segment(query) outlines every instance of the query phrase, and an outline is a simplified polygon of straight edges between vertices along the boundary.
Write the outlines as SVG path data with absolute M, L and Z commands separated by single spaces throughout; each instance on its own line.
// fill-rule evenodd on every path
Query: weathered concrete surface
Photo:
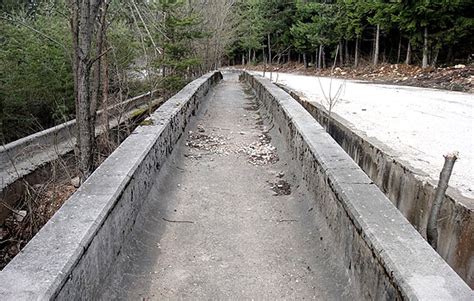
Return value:
M 276 130 L 270 131 L 271 141 L 263 140 L 265 129 L 271 128 L 269 116 L 261 116 L 254 98 L 245 91 L 236 74 L 224 74 L 224 80 L 213 90 L 187 135 L 182 140 L 155 180 L 135 225 L 100 296 L 102 300 L 134 300 L 189 299 L 202 300 L 289 299 L 350 300 L 354 298 L 350 282 L 337 257 L 332 256 L 334 247 L 328 235 L 319 229 L 324 219 L 315 217 L 312 202 L 295 162 L 288 158 L 287 149 Z M 253 161 L 247 152 L 253 149 L 264 154 L 275 147 L 279 160 Z M 279 181 L 284 181 L 292 186 L 290 194 L 275 195 L 270 186 Z
M 208 107 L 204 107 L 196 124 L 190 124 L 193 133 L 182 134 L 208 90 L 220 77 L 220 72 L 194 81 L 155 112 L 150 126 L 139 127 L 95 172 L 16 258 L 0 274 L 0 300 L 59 299 L 162 299 L 166 298 L 229 299 L 282 299 L 433 300 L 472 300 L 474 296 L 471 290 L 424 240 L 359 167 L 307 112 L 289 95 L 266 80 L 244 76 L 258 92 L 260 120 L 250 96 L 243 103 L 244 91 L 231 77 L 211 92 Z M 271 132 L 265 135 L 263 125 Z
M 245 72 L 243 76 L 255 89 L 259 98 L 272 116 L 275 124 L 291 148 L 292 154 L 301 164 L 303 176 L 312 193 L 315 207 L 325 217 L 327 227 L 336 246 L 333 250 L 335 256 L 341 258 L 351 277 L 353 287 L 364 299 L 377 300 L 411 299 L 416 300 L 473 300 L 474 294 L 467 285 L 428 244 L 357 165 L 325 131 L 304 108 L 295 101 L 290 95 L 274 85 L 269 80 L 259 77 L 254 77 Z
M 411 167 L 409 163 L 402 161 L 389 147 L 359 131 L 346 120 L 333 112 L 329 125 L 329 133 L 336 141 L 367 174 L 425 239 L 427 223 L 431 210 L 437 184 L 422 172 Z M 454 189 L 449 188 L 443 201 L 438 224 L 438 252 L 455 271 L 467 282 L 470 287 L 474 289 L 474 200 L 463 196 Z M 328 124 L 327 112 L 321 105 L 306 100 L 293 90 L 283 87 L 288 92 L 321 124 Z
M 37 183 L 41 183 L 44 179 L 43 175 L 48 173 L 47 168 L 49 164 L 60 158 L 68 160 L 67 155 L 72 153 L 76 144 L 76 122 L 75 119 L 59 125 L 36 133 L 4 145 L 0 145 L 0 200 L 10 206 L 15 208 L 15 202 L 22 197 L 25 188 L 23 179 L 25 180 L 32 186 Z M 150 99 L 150 92 L 142 95 L 129 99 L 121 103 L 110 106 L 107 111 L 109 118 L 109 129 L 113 129 L 127 121 L 133 116 L 135 111 L 143 109 L 149 106 L 155 106 L 162 102 L 162 98 Z M 103 123 L 103 110 L 97 111 L 97 118 L 96 137 L 102 134 L 107 130 Z M 4 222 L 5 217 L 12 213 L 0 204 L 0 224 Z
M 192 82 L 153 113 L 151 119 L 151 125 L 137 128 L 97 170 L 88 179 L 28 244 L 0 273 L 0 300 L 62 299 L 67 300 L 82 299 L 91 300 L 106 277 L 112 265 L 135 221 L 143 200 L 142 196 L 148 193 L 154 174 L 158 171 L 180 137 L 190 118 L 195 112 L 201 100 L 210 88 L 221 78 L 221 74 L 217 72 L 208 74 Z

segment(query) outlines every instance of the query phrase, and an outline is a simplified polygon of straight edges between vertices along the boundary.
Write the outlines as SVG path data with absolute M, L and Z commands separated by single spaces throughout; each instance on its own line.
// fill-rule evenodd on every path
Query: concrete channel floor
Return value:
M 330 240 L 320 226 L 323 219 L 318 217 L 296 168 L 286 153 L 280 137 L 256 102 L 251 90 L 238 80 L 238 74 L 224 73 L 224 80 L 211 90 L 201 106 L 200 111 L 190 125 L 156 179 L 132 231 L 98 297 L 102 300 L 213 299 L 293 299 L 346 300 L 353 299 L 350 281 L 338 258 L 332 257 Z

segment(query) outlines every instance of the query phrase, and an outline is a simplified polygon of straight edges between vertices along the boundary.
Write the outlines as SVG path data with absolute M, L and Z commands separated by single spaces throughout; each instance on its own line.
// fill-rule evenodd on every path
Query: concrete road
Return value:
M 466 197 L 474 199 L 474 94 L 404 86 L 376 84 L 368 82 L 336 79 L 332 80 L 328 78 L 311 76 L 282 73 L 278 73 L 278 79 L 274 72 L 272 79 L 304 94 L 309 101 L 319 103 L 327 107 L 324 95 L 328 96 L 330 90 L 333 97 L 336 93 L 339 87 L 343 88 L 340 99 L 334 107 L 334 112 L 346 119 L 357 129 L 364 132 L 370 137 L 374 137 L 392 149 L 399 158 L 427 174 L 434 180 L 438 180 L 444 161 L 443 155 L 455 151 L 459 152 L 459 159 L 454 168 L 450 183 L 452 187 L 456 188 Z M 261 71 L 254 74 L 262 75 Z
M 210 92 L 199 113 L 159 174 L 133 229 L 129 240 L 122 250 L 110 276 L 104 284 L 100 300 L 208 299 L 293 299 L 348 300 L 354 298 L 348 276 L 338 259 L 332 256 L 330 239 L 322 230 L 323 217 L 316 216 L 300 175 L 294 167 L 278 134 L 256 103 L 251 91 L 239 81 L 236 74 L 226 73 L 223 81 Z

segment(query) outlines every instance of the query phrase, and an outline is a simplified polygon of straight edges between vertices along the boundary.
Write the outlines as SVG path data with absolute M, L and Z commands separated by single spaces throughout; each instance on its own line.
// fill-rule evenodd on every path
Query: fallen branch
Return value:
M 170 220 L 163 217 L 162 219 L 165 221 L 173 223 L 189 223 L 193 224 L 194 223 L 193 221 L 181 220 Z

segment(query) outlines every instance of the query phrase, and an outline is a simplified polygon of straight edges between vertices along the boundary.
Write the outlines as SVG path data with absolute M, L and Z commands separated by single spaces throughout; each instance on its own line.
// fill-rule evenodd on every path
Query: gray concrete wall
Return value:
M 403 161 L 388 147 L 381 142 L 367 136 L 353 127 L 348 121 L 333 113 L 329 125 L 329 133 L 337 142 L 367 174 L 426 240 L 426 228 L 437 184 L 426 174 L 411 167 L 409 163 Z M 439 237 L 437 251 L 456 272 L 474 289 L 474 200 L 466 198 L 453 188 L 449 188 L 443 201 L 438 224 L 438 231 Z M 321 124 L 328 125 L 328 113 L 320 104 L 308 102 L 296 92 L 286 87 L 282 87 L 288 92 Z
M 255 77 L 245 72 L 242 76 L 255 90 L 259 99 L 273 118 L 273 122 L 286 140 L 292 151 L 293 157 L 300 162 L 304 178 L 314 197 L 314 207 L 325 216 L 327 228 L 332 234 L 332 240 L 338 246 L 334 250 L 334 255 L 341 258 L 359 294 L 368 300 L 473 300 L 474 295 L 468 286 L 430 246 L 372 181 L 312 116 L 287 93 L 262 77 Z
M 16 257 L 0 273 L 0 300 L 48 300 L 56 298 L 62 300 L 93 300 L 97 289 L 102 283 L 135 221 L 136 216 L 153 181 L 153 177 L 171 152 L 175 144 L 182 134 L 190 118 L 196 111 L 201 100 L 210 88 L 223 77 L 219 72 L 212 72 L 190 83 L 153 113 L 150 118 L 150 125 L 138 127 L 99 167 Z
M 17 201 L 21 198 L 25 190 L 24 180 L 33 185 L 44 181 L 48 174 L 48 170 L 51 164 L 60 158 L 64 159 L 73 152 L 76 142 L 76 121 L 72 120 L 67 122 L 20 139 L 5 145 L 0 145 L 0 200 L 11 207 L 15 207 Z M 149 105 L 155 106 L 162 102 L 162 98 L 155 99 L 151 101 L 150 97 L 151 93 L 147 93 L 110 106 L 107 111 L 109 119 L 109 128 L 113 129 L 127 121 L 134 115 L 133 112 L 139 108 L 145 108 Z M 104 111 L 100 109 L 97 113 L 96 137 L 102 134 L 108 129 L 104 126 L 103 117 Z M 2 224 L 11 211 L 0 205 L 0 224 Z
M 1 168 L 9 164 L 11 160 L 20 161 L 23 159 L 31 156 L 31 152 L 25 150 L 45 149 L 52 145 L 58 145 L 75 136 L 75 130 L 76 122 L 74 118 L 73 120 L 66 122 L 56 126 L 33 134 L 4 145 L 0 146 L 0 168 Z M 123 102 L 109 107 L 107 111 L 111 118 L 118 116 L 121 113 L 127 112 L 144 104 L 150 101 L 151 92 L 127 100 Z M 97 113 L 97 121 L 100 122 L 103 114 L 103 110 L 99 110 Z

